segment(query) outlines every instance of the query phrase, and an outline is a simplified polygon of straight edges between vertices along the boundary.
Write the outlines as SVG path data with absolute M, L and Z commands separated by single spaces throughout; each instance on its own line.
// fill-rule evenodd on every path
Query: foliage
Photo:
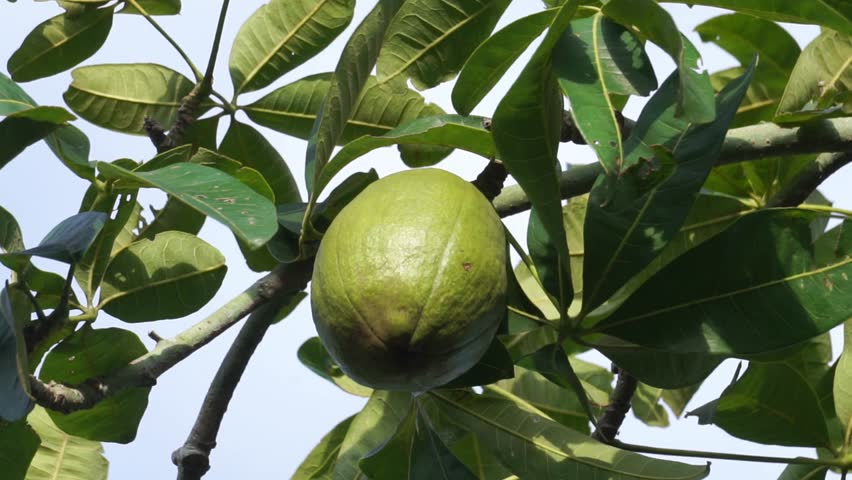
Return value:
M 509 278 L 502 324 L 479 362 L 443 387 L 418 393 L 372 390 L 347 377 L 315 337 L 297 351 L 306 367 L 350 394 L 370 397 L 362 411 L 340 423 L 320 441 L 293 476 L 298 479 L 368 478 L 705 478 L 711 465 L 650 458 L 644 453 L 790 463 L 780 479 L 823 478 L 828 469 L 852 469 L 852 293 L 852 212 L 831 205 L 815 190 L 821 180 L 852 160 L 852 5 L 844 0 L 689 0 L 727 11 L 695 28 L 701 38 L 729 52 L 739 65 L 716 73 L 702 70 L 700 53 L 657 0 L 545 0 L 542 5 L 523 2 L 528 15 L 496 30 L 510 0 L 376 0 L 348 35 L 333 73 L 300 69 L 356 21 L 355 0 L 269 0 L 243 23 L 226 54 L 218 53 L 229 1 L 224 0 L 207 70 L 202 73 L 160 26 L 156 16 L 180 14 L 181 0 L 56 0 L 59 10 L 24 37 L 0 77 L 0 169 L 35 142 L 44 141 L 64 167 L 89 185 L 78 213 L 59 223 L 37 246 L 27 245 L 13 215 L 0 207 L 0 262 L 13 272 L 0 297 L 0 458 L 9 479 L 107 478 L 101 442 L 132 442 L 157 376 L 254 311 L 219 371 L 235 383 L 267 325 L 290 314 L 304 295 L 319 243 L 339 212 L 377 177 L 374 170 L 340 178 L 345 166 L 381 147 L 395 146 L 408 168 L 452 163 L 454 148 L 478 155 L 509 173 L 517 183 L 494 201 L 501 216 L 530 209 L 525 251 L 509 232 L 509 242 L 524 261 L 506 266 Z M 667 426 L 666 405 L 678 417 L 702 383 L 725 357 L 749 362 L 717 399 L 690 412 L 701 422 L 753 443 L 814 448 L 813 458 L 774 458 L 630 445 L 601 434 L 626 402 L 647 425 Z M 250 268 L 268 275 L 207 318 L 149 352 L 132 331 L 92 325 L 105 314 L 130 323 L 183 318 L 206 306 L 221 285 L 227 269 L 223 254 L 196 235 L 207 217 L 232 231 Z M 141 15 L 179 51 L 194 78 L 170 66 L 148 63 L 86 64 L 123 20 L 119 14 Z M 92 162 L 88 135 L 71 123 L 78 118 L 120 134 L 149 135 L 160 150 L 143 162 L 123 158 Z M 306 140 L 304 200 L 288 165 L 258 125 Z M 39 106 L 26 92 L 26 83 L 69 70 L 72 77 L 60 106 Z M 489 119 L 470 114 L 524 53 L 521 69 Z M 560 146 L 569 141 L 587 145 L 599 163 L 583 167 L 560 164 Z M 819 26 L 822 33 L 802 49 L 777 21 Z M 228 62 L 234 98 L 224 97 L 210 75 L 217 60 Z M 645 53 L 650 42 L 664 51 L 677 67 L 663 78 Z M 420 92 L 452 81 L 452 106 L 428 104 Z M 148 214 L 136 197 L 142 188 L 166 193 L 166 205 Z M 576 357 L 591 348 L 608 356 L 619 369 L 617 384 L 609 370 Z M 636 121 L 623 118 L 621 107 L 634 98 L 647 98 Z M 231 399 L 217 375 L 204 406 Z M 209 419 L 202 408 L 199 424 L 215 426 L 201 457 L 209 456 L 221 417 Z M 843 328 L 845 343 L 836 362 L 827 335 Z M 43 272 L 30 258 L 49 258 L 68 269 Z M 226 116 L 230 123 L 220 143 L 215 131 Z M 299 68 L 299 79 L 281 85 L 282 76 Z M 182 475 L 188 475 L 180 449 L 175 455 Z M 808 141 L 815 132 L 832 142 Z M 240 111 L 253 123 L 237 122 Z

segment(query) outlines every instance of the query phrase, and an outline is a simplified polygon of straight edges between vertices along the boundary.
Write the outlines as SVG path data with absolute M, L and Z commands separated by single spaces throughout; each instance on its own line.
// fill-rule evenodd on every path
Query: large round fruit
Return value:
M 313 318 L 323 344 L 344 372 L 360 383 L 377 389 L 423 391 L 445 384 L 473 366 L 489 347 L 505 310 L 507 252 L 503 227 L 492 206 L 475 187 L 453 174 L 437 169 L 419 169 L 393 174 L 370 185 L 339 213 L 324 236 L 316 257 L 311 290 Z

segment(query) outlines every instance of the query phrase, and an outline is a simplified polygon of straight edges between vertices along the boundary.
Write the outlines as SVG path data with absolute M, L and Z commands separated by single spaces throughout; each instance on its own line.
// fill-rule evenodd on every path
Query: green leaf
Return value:
M 574 124 L 587 142 L 595 151 L 606 173 L 622 171 L 624 155 L 620 123 L 610 99 L 612 95 L 647 95 L 658 87 L 650 61 L 644 51 L 643 45 L 630 31 L 599 14 L 590 17 L 573 21 L 560 38 L 553 51 L 553 64 L 561 89 L 570 101 Z
M 307 190 L 312 199 L 316 199 L 313 190 L 314 183 L 332 154 L 334 147 L 340 140 L 347 122 L 352 116 L 375 63 L 388 25 L 405 0 L 380 0 L 353 33 L 343 50 L 320 108 L 313 111 L 318 113 L 310 134 L 306 156 L 305 175 Z
M 143 127 L 144 120 L 147 116 L 167 128 L 172 125 L 177 116 L 182 100 L 194 87 L 194 83 L 183 75 L 166 67 L 154 64 L 107 64 L 81 67 L 72 71 L 72 82 L 63 97 L 70 108 L 81 117 L 101 127 L 122 132 L 141 135 L 145 134 Z M 209 106 L 203 102 L 197 114 L 200 116 Z
M 825 237 L 813 243 L 810 224 L 819 216 L 811 212 L 794 209 L 760 211 L 743 217 L 727 230 L 670 263 L 635 292 L 615 313 L 593 329 L 655 350 L 682 354 L 698 353 L 735 356 L 763 353 L 794 345 L 821 334 L 846 320 L 852 307 L 852 300 L 842 295 L 852 272 L 852 262 L 848 258 L 852 249 L 852 235 L 845 233 L 835 241 Z M 704 272 L 700 278 L 694 272 Z
M 63 13 L 51 18 L 40 24 L 25 38 L 22 44 L 10 57 L 6 67 L 14 80 L 23 82 L 51 76 L 73 67 L 95 54 L 104 43 L 111 29 L 113 16 L 113 7 L 98 9 L 91 9 L 73 17 Z
M 346 122 L 337 144 L 344 145 L 366 135 L 379 136 L 387 134 L 398 127 L 418 118 L 445 114 L 437 105 L 427 103 L 419 93 L 409 89 L 403 84 L 378 84 L 374 77 L 369 77 L 364 84 L 363 91 L 351 111 L 351 117 Z M 243 108 L 253 121 L 283 133 L 307 140 L 331 84 L 332 74 L 323 73 L 304 78 L 276 90 L 254 103 Z M 446 148 L 403 144 L 400 148 L 403 160 L 410 165 L 428 165 L 436 163 L 450 153 Z
M 513 359 L 500 340 L 495 338 L 480 360 L 472 367 L 455 379 L 444 385 L 440 388 L 464 388 L 491 384 L 500 380 L 513 377 L 514 371 Z
M 588 420 L 595 424 L 596 418 L 585 387 L 569 362 L 567 355 L 560 344 L 550 344 L 522 359 L 519 363 L 522 367 L 538 372 L 550 381 L 564 388 L 571 389 L 582 406 Z
M 852 352 L 852 322 L 847 321 L 844 326 L 844 344 L 843 351 L 837 363 L 833 386 L 833 395 L 836 414 L 844 427 L 844 431 L 850 431 L 852 424 Z
M 577 1 L 568 1 L 559 11 L 554 18 L 545 37 L 520 75 L 496 109 L 492 123 L 492 131 L 500 158 L 512 175 L 529 195 L 533 211 L 542 225 L 541 241 L 556 250 L 560 269 L 567 269 L 569 262 L 566 237 L 561 218 L 561 203 L 557 179 L 558 167 L 556 153 L 561 133 L 562 115 L 562 97 L 555 79 L 550 61 L 550 52 L 569 23 L 577 9 Z M 561 290 L 568 291 L 568 278 L 562 278 Z M 567 305 L 560 304 L 560 315 L 564 315 Z M 569 297 L 560 300 L 568 301 Z
M 23 358 L 24 368 L 22 368 L 21 355 L 25 355 L 26 351 L 15 311 L 8 286 L 0 290 L 0 393 L 0 419 L 13 422 L 25 417 L 34 405 L 27 392 L 28 385 L 21 382 L 26 378 L 25 373 L 26 357 Z
M 22 89 L 6 75 L 0 72 L 0 115 L 8 115 L 22 110 L 26 110 L 36 106 L 35 101 Z
M 376 169 L 372 169 L 368 172 L 357 172 L 349 176 L 335 188 L 329 194 L 325 201 L 318 203 L 314 213 L 313 225 L 322 231 L 326 230 L 334 219 L 346 206 L 350 202 L 368 186 L 379 179 Z M 301 215 L 297 220 L 298 226 L 296 233 L 301 226 Z M 279 209 L 279 222 L 283 224 L 281 214 L 282 210 Z
M 483 41 L 473 52 L 464 64 L 453 87 L 452 96 L 453 106 L 459 114 L 468 115 L 479 103 L 502 77 L 513 63 L 553 20 L 556 10 L 550 9 L 524 17 L 510 24 Z
M 840 115 L 852 111 L 852 98 L 849 93 L 852 89 L 852 34 L 844 34 L 825 30 L 804 49 L 798 59 L 779 103 L 774 120 L 779 123 L 804 121 L 827 116 Z
M 152 239 L 159 234 L 168 231 L 179 231 L 195 235 L 200 231 L 206 219 L 205 215 L 182 201 L 173 196 L 169 195 L 164 206 L 160 209 L 153 209 L 154 217 L 149 223 L 140 229 L 137 239 Z
M 610 0 L 602 9 L 603 14 L 621 24 L 635 28 L 670 55 L 677 65 L 679 87 L 677 95 L 677 105 L 676 116 L 693 123 L 706 123 L 714 120 L 715 114 L 712 92 L 708 74 L 702 71 L 699 63 L 700 57 L 696 49 L 681 33 L 669 13 L 653 0 Z
M 89 147 L 88 139 L 82 131 L 70 125 L 64 125 L 46 135 L 45 140 L 49 147 L 66 166 L 79 176 L 87 180 L 94 178 L 94 169 L 88 163 Z M 0 73 L 0 115 L 7 115 L 24 110 L 28 110 L 37 106 L 34 100 L 12 80 Z
M 64 165 L 76 175 L 82 179 L 92 181 L 95 177 L 95 167 L 89 163 L 90 143 L 88 137 L 80 130 L 72 125 L 64 125 L 53 131 L 45 137 L 45 141 L 50 149 Z
M 149 15 L 176 15 L 180 13 L 181 9 L 181 0 L 136 0 L 136 3 L 140 5 Z M 130 14 L 141 14 L 141 12 L 132 5 L 130 3 L 124 2 L 124 7 L 117 13 Z
M 544 289 L 545 295 L 544 301 L 558 308 L 557 316 L 564 314 L 574 295 L 570 265 L 570 261 L 565 261 L 565 249 L 559 244 L 554 244 L 554 238 L 547 230 L 540 217 L 539 211 L 534 209 L 530 213 L 527 229 L 527 242 L 529 254 L 541 282 L 540 287 Z M 532 282 L 537 286 L 539 282 Z M 542 305 L 542 311 L 546 311 Z M 550 300 L 551 296 L 555 300 Z
M 852 5 L 845 0 L 817 0 L 804 2 L 797 0 L 669 0 L 675 3 L 685 3 L 691 5 L 703 5 L 733 10 L 753 16 L 775 21 L 822 25 L 852 35 Z
M 792 70 L 801 50 L 798 44 L 789 32 L 775 22 L 762 18 L 744 14 L 735 13 L 714 17 L 697 26 L 695 30 L 703 42 L 712 42 L 735 57 L 742 67 L 748 65 L 755 53 L 759 55 L 758 73 L 763 72 L 770 73 L 782 85 L 786 83 L 786 79 Z
M 669 426 L 669 418 L 664 406 L 659 402 L 662 398 L 663 390 L 659 388 L 640 383 L 631 401 L 631 409 L 635 417 L 646 425 L 654 427 L 665 427 Z
M 745 374 L 734 384 L 725 390 L 721 397 L 713 402 L 712 414 L 699 417 L 699 424 L 714 424 L 737 438 L 767 444 L 790 446 L 807 446 L 831 448 L 825 417 L 816 393 L 801 374 L 788 366 L 780 363 L 763 364 L 751 363 Z
M 480 442 L 476 436 L 468 434 L 449 446 L 454 456 L 467 466 L 470 471 L 475 472 L 476 478 L 480 479 L 513 480 L 519 479 L 509 472 L 496 457 L 482 447 Z
M 236 95 L 260 89 L 272 83 L 283 75 L 311 58 L 328 46 L 350 24 L 354 12 L 355 0 L 271 0 L 252 14 L 241 27 L 234 41 L 230 56 L 229 68 Z
M 298 467 L 291 480 L 331 480 L 331 477 L 341 445 L 354 419 L 354 414 L 341 422 L 325 435 Z
M 26 473 L 33 458 L 39 447 L 40 441 L 38 436 L 23 419 L 17 422 L 0 424 L 0 464 L 4 465 L 4 476 L 9 480 L 24 480 Z
M 233 231 L 240 240 L 244 241 L 251 247 L 256 248 L 266 243 L 277 232 L 277 221 L 274 204 L 235 178 L 217 169 L 191 163 L 180 163 L 148 172 L 132 172 L 115 165 L 99 162 L 97 167 L 106 178 L 126 181 L 125 188 L 152 187 L 162 190 L 202 213 L 222 223 Z
M 0 250 L 7 252 L 13 252 L 25 249 L 22 235 L 19 224 L 13 215 L 0 205 Z
M 195 236 L 181 232 L 166 232 L 156 236 L 153 241 L 145 239 L 135 242 L 117 254 L 110 263 L 104 277 L 99 308 L 126 322 L 140 322 L 183 317 L 198 310 L 212 298 L 220 286 L 226 271 L 225 260 L 219 251 Z
M 13 113 L 8 114 L 6 118 L 0 121 L 0 169 L 29 146 L 46 137 L 68 121 L 73 120 L 75 117 L 60 107 L 35 106 L 31 108 L 19 110 Z
M 813 162 L 815 155 L 792 155 L 788 156 L 758 159 L 715 167 L 707 179 L 704 188 L 716 192 L 742 198 L 756 206 L 765 206 L 767 202 L 791 183 L 807 166 Z
M 402 478 L 414 480 L 430 480 L 434 479 L 453 480 L 471 480 L 476 478 L 467 467 L 456 458 L 452 454 L 415 406 L 399 425 L 391 438 L 379 449 L 371 452 L 359 462 L 360 470 L 370 478 Z
M 522 478 L 591 478 L 648 479 L 704 479 L 709 473 L 709 466 L 696 466 L 645 457 L 597 442 L 582 433 L 572 430 L 534 412 L 528 406 L 503 399 L 481 396 L 466 392 L 445 392 L 433 391 L 423 396 L 419 401 L 426 409 L 428 417 L 433 425 L 448 425 L 469 430 L 475 434 L 483 445 L 516 475 Z
M 411 407 L 411 394 L 406 392 L 375 391 L 361 411 L 355 416 L 343 442 L 341 443 L 340 448 L 331 478 L 337 479 L 344 478 L 354 479 L 363 474 L 360 470 L 358 463 L 365 456 L 383 444 L 390 438 Z
M 641 347 L 612 338 L 606 338 L 594 342 L 595 348 L 640 381 L 651 386 L 670 389 L 683 388 L 700 383 L 710 375 L 723 360 L 724 356 L 701 353 L 676 353 Z
M 663 389 L 661 396 L 663 401 L 667 404 L 674 414 L 676 418 L 680 417 L 684 412 L 687 405 L 701 386 L 701 382 L 693 385 L 675 389 Z
M 87 325 L 62 341 L 45 358 L 39 376 L 45 382 L 54 381 L 72 385 L 108 375 L 146 353 L 147 349 L 133 332 L 116 328 L 94 329 Z M 135 439 L 138 427 L 147 406 L 150 387 L 141 387 L 124 390 L 104 399 L 92 408 L 67 414 L 54 411 L 48 412 L 54 423 L 66 433 L 89 440 L 128 443 Z
M 600 305 L 657 256 L 680 229 L 698 192 L 718 157 L 729 124 L 748 86 L 752 70 L 748 69 L 744 76 L 729 84 L 717 97 L 716 118 L 710 123 L 695 125 L 676 118 L 675 94 L 678 72 L 672 74 L 646 105 L 625 145 L 627 169 L 617 175 L 600 175 L 590 194 L 585 226 L 584 290 L 583 309 L 588 312 Z M 650 147 L 657 144 L 672 150 L 670 154 Z
M 100 285 L 107 266 L 112 255 L 132 241 L 133 230 L 139 222 L 142 207 L 137 203 L 135 194 L 122 196 L 114 218 L 108 220 L 96 239 L 83 257 L 77 264 L 74 274 L 78 284 L 83 291 L 89 304 L 93 302 L 96 291 Z M 112 210 L 113 205 L 109 205 L 108 210 Z M 118 241 L 120 234 L 123 238 Z
M 251 126 L 232 120 L 219 148 L 220 153 L 238 160 L 243 165 L 254 169 L 260 172 L 274 192 L 274 203 L 279 204 L 297 202 L 302 200 L 295 180 L 290 171 L 286 162 L 271 143 L 259 132 Z
M 80 261 L 85 253 L 95 240 L 107 221 L 107 214 L 100 212 L 84 212 L 72 216 L 62 221 L 47 234 L 38 246 L 25 250 L 0 255 L 0 261 L 15 270 L 7 261 L 17 262 L 21 257 L 36 256 L 47 258 L 66 263 L 74 263 Z
M 460 70 L 471 53 L 482 41 L 486 39 L 509 4 L 509 0 L 408 0 L 388 26 L 382 49 L 377 60 L 378 79 L 381 83 L 398 80 L 410 80 L 417 90 L 431 88 L 454 77 Z
M 371 388 L 360 385 L 345 374 L 327 352 L 319 337 L 311 337 L 300 346 L 297 353 L 299 360 L 312 371 L 319 376 L 333 383 L 346 392 L 357 396 L 368 397 L 374 392 Z
M 53 480 L 61 478 L 63 480 L 107 480 L 108 466 L 108 461 L 104 458 L 102 445 L 97 442 L 68 435 L 57 427 L 42 407 L 36 407 L 26 420 L 39 436 L 41 443 L 33 459 L 26 476 L 26 480 Z
M 211 150 L 202 147 L 193 155 L 190 161 L 193 163 L 214 168 L 226 173 L 235 178 L 263 197 L 271 201 L 275 201 L 275 194 L 270 185 L 259 171 L 251 167 L 245 166 L 238 160 Z
M 501 381 L 493 385 L 489 385 L 484 391 L 486 395 L 495 395 L 506 397 L 507 393 L 521 398 L 557 422 L 579 432 L 590 434 L 589 418 L 583 405 L 574 390 L 557 385 L 535 371 L 516 366 L 514 378 Z
M 777 480 L 825 480 L 829 467 L 825 466 L 803 465 L 798 465 L 792 464 L 787 466 Z
M 380 136 L 363 136 L 345 145 L 330 161 L 320 174 L 315 187 L 317 194 L 321 193 L 325 186 L 346 166 L 356 159 L 378 148 L 393 145 L 439 145 L 451 148 L 459 148 L 487 158 L 493 158 L 497 152 L 490 132 L 485 129 L 482 117 L 466 117 L 455 115 L 440 115 L 418 118 L 407 122 Z

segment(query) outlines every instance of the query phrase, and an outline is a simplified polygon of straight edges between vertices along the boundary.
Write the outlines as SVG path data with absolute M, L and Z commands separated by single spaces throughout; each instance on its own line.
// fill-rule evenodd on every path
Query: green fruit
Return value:
M 507 251 L 503 226 L 492 206 L 475 187 L 453 174 L 437 169 L 418 169 L 394 174 L 373 183 L 339 213 L 324 236 L 316 257 L 311 288 L 311 302 L 314 321 L 323 344 L 344 372 L 358 382 L 376 389 L 422 391 L 447 383 L 474 365 L 487 350 L 502 319 L 505 309 Z

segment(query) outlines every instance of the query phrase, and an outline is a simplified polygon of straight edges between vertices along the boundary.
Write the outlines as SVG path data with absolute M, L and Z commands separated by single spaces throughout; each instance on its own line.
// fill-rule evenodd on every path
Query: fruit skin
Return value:
M 311 288 L 311 303 L 315 325 L 325 347 L 344 372 L 358 382 L 377 389 L 423 391 L 445 384 L 473 366 L 487 350 L 505 313 L 507 248 L 503 226 L 492 206 L 475 187 L 453 174 L 437 169 L 419 169 L 396 173 L 373 183 L 339 213 L 324 236 L 316 257 Z

